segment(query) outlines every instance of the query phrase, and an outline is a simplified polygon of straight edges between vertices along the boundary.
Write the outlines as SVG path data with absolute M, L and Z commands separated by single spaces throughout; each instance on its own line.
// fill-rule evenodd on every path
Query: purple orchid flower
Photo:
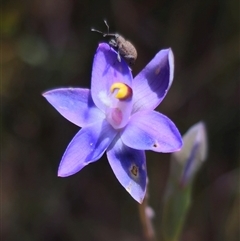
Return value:
M 58 171 L 58 176 L 63 177 L 72 175 L 79 171 L 85 166 L 100 159 L 106 150 L 106 152 L 109 163 L 115 175 L 119 181 L 135 200 L 141 203 L 145 195 L 147 176 L 145 150 L 150 150 L 167 153 L 176 151 L 180 149 L 182 145 L 182 139 L 178 130 L 172 121 L 165 116 L 155 111 L 154 110 L 164 98 L 173 81 L 174 63 L 173 54 L 171 49 L 161 50 L 146 67 L 133 79 L 131 71 L 123 58 L 120 63 L 117 59 L 117 54 L 107 43 L 100 43 L 95 55 L 93 64 L 91 86 L 91 90 L 80 88 L 65 88 L 55 89 L 44 93 L 43 95 L 48 101 L 60 114 L 73 123 L 82 128 L 75 136 L 68 146 L 62 158 Z

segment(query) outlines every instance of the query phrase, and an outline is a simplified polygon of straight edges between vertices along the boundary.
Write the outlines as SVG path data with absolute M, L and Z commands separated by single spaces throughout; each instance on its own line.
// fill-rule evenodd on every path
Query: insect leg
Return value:
M 118 50 L 117 58 L 120 63 L 121 61 L 121 57 L 119 52 Z
M 118 46 L 115 40 L 113 39 L 112 38 L 109 42 L 109 45 L 113 47 L 116 47 L 117 49 Z

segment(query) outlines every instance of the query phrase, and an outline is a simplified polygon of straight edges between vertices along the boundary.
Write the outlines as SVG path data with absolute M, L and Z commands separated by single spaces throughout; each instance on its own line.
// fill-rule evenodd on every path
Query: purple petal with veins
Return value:
M 96 123 L 87 127 L 83 128 L 77 133 L 68 146 L 62 158 L 58 171 L 58 176 L 65 177 L 74 174 L 79 171 L 85 166 L 92 162 L 96 161 L 103 155 L 105 151 L 111 143 L 116 134 L 115 130 L 105 120 L 100 122 Z
M 146 160 L 144 151 L 135 150 L 123 144 L 120 138 L 116 138 L 109 148 L 107 152 L 107 156 L 111 167 L 115 175 L 118 180 L 122 185 L 130 194 L 134 199 L 140 203 L 142 202 L 146 192 L 146 182 L 147 178 L 146 169 Z
M 135 149 L 142 150 L 152 150 L 158 152 L 172 152 L 176 151 L 180 149 L 182 145 L 182 139 L 180 134 L 178 130 L 172 121 L 165 116 L 155 111 L 142 111 L 134 114 L 131 118 L 128 124 L 124 129 L 121 137 L 123 141 L 126 145 Z
M 167 49 L 159 52 L 150 62 L 134 79 L 132 88 L 134 89 L 133 102 L 133 113 L 141 110 L 155 109 L 161 102 L 164 98 L 172 84 L 174 72 L 174 59 L 173 54 L 171 49 Z
M 96 107 L 92 100 L 89 89 L 71 88 L 60 88 L 62 89 L 57 89 L 45 92 L 43 95 L 48 101 L 60 114 L 73 123 L 81 127 L 85 126 L 105 118 L 104 113 Z
M 127 85 L 131 88 L 132 84 L 132 75 L 130 70 L 128 66 L 125 61 L 118 62 L 117 57 L 117 53 L 111 49 L 108 44 L 100 44 L 94 57 L 92 73 L 91 90 L 92 97 L 94 102 L 98 108 L 104 111 L 112 104 L 111 100 L 111 96 L 110 89 L 113 84 L 117 82 L 123 83 Z

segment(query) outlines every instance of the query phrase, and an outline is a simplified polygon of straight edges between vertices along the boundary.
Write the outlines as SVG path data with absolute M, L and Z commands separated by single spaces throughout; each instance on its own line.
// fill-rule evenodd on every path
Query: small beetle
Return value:
M 116 33 L 109 33 L 109 27 L 106 20 L 104 20 L 104 22 L 107 28 L 107 33 L 104 33 L 100 31 L 95 29 L 91 29 L 91 31 L 96 32 L 97 32 L 103 35 L 103 37 L 111 36 L 115 37 L 109 41 L 109 45 L 113 47 L 113 48 L 117 50 L 118 54 L 117 58 L 120 63 L 121 61 L 121 56 L 125 59 L 129 66 L 135 65 L 134 64 L 137 58 L 137 53 L 136 49 L 133 45 L 133 44 L 126 40 L 120 35 Z

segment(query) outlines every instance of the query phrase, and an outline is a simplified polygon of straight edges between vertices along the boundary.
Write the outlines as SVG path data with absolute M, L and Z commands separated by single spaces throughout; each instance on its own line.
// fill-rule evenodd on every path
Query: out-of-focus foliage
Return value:
M 160 226 L 162 236 L 165 241 L 178 241 L 184 227 L 185 221 L 192 203 L 192 188 L 195 176 L 197 172 L 201 167 L 207 156 L 207 137 L 206 128 L 204 123 L 200 121 L 189 128 L 183 136 L 183 146 L 181 150 L 177 152 L 171 154 L 171 163 L 170 172 L 163 201 L 163 207 L 162 222 Z
M 62 118 L 48 104 L 41 95 L 43 91 L 58 87 L 76 86 L 89 87 L 92 61 L 98 42 L 103 40 L 101 36 L 90 32 L 91 27 L 105 30 L 103 19 L 107 19 L 112 31 L 117 31 L 134 43 L 138 51 L 138 58 L 132 72 L 136 75 L 161 48 L 171 47 L 174 53 L 176 70 L 173 84 L 159 111 L 169 116 L 183 133 L 193 124 L 203 119 L 206 124 L 209 138 L 209 154 L 195 181 L 193 193 L 193 201 L 182 236 L 183 241 L 234 241 L 239 239 L 239 188 L 239 77 L 239 4 L 237 0 L 196 1 L 198 0 L 162 1 L 151 0 L 145 1 L 124 0 L 82 1 L 47 0 L 19 1 L 11 0 L 2 2 L 1 27 L 2 60 L 1 89 L 1 146 L 2 150 L 1 175 L 2 239 L 11 241 L 15 240 L 76 241 L 105 240 L 128 241 L 143 240 L 142 232 L 136 204 L 115 179 L 105 157 L 100 161 L 83 169 L 80 173 L 68 178 L 58 178 L 56 174 L 58 165 L 64 150 L 78 128 Z M 169 168 L 169 154 L 147 153 L 149 181 L 150 203 L 156 212 L 155 227 L 159 227 L 161 216 L 161 204 Z

